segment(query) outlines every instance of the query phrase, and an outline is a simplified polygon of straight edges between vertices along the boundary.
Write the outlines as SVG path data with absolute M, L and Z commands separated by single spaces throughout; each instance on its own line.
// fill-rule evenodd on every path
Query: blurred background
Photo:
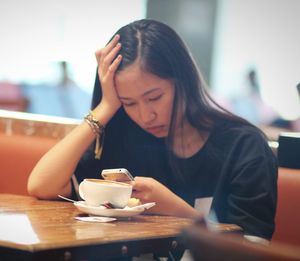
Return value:
M 296 87 L 300 80 L 300 36 L 299 31 L 300 0 L 162 0 L 45 0 L 0 0 L 0 109 L 13 110 L 41 114 L 74 118 L 82 118 L 89 108 L 96 72 L 95 50 L 104 46 L 118 28 L 134 20 L 144 18 L 152 18 L 166 23 L 173 27 L 186 42 L 206 80 L 212 95 L 224 107 L 258 125 L 269 125 L 297 129 L 300 116 L 300 98 Z

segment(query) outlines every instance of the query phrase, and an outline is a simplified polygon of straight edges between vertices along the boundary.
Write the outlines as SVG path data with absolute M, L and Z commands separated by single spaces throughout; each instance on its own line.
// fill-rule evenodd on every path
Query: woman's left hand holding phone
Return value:
M 110 114 L 107 120 L 114 115 L 119 108 L 120 108 L 121 104 L 116 91 L 115 80 L 115 73 L 122 59 L 122 55 L 118 54 L 121 48 L 121 44 L 119 43 L 120 35 L 115 35 L 113 39 L 103 48 L 96 51 L 95 54 L 97 60 L 98 68 L 98 73 L 101 84 L 102 90 L 102 99 L 99 105 L 95 109 L 95 114 L 101 108 L 110 113 Z M 107 124 L 104 121 L 103 124 Z

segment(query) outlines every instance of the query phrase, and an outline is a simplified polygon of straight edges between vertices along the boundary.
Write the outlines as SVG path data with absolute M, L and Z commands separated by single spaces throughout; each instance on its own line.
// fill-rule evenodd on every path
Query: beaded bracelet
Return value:
M 92 111 L 90 111 L 84 118 L 85 122 L 87 122 L 90 127 L 95 135 L 96 137 L 95 155 L 95 159 L 100 159 L 101 157 L 102 152 L 103 148 L 104 138 L 105 131 L 104 133 L 105 127 L 105 126 L 100 123 L 94 116 Z

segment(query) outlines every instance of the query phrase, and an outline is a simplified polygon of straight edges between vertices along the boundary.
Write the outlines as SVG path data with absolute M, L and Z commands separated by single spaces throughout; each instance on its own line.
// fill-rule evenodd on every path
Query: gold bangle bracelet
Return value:
M 105 127 L 105 126 L 98 121 L 94 116 L 93 112 L 91 110 L 84 118 L 89 124 L 91 127 L 96 129 L 100 131 L 97 131 L 101 133 L 104 131 Z M 92 127 L 93 126 L 95 127 Z
M 103 148 L 104 138 L 104 134 L 105 126 L 100 123 L 94 116 L 92 111 L 90 111 L 84 118 L 85 122 L 87 122 L 90 127 L 95 135 L 96 136 L 95 153 L 95 159 L 100 159 L 102 154 Z

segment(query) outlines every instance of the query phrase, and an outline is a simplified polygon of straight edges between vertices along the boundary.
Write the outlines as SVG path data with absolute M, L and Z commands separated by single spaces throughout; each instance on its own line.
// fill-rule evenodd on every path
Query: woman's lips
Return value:
M 152 127 L 146 128 L 147 131 L 153 134 L 158 134 L 163 130 L 163 126 L 156 126 Z

